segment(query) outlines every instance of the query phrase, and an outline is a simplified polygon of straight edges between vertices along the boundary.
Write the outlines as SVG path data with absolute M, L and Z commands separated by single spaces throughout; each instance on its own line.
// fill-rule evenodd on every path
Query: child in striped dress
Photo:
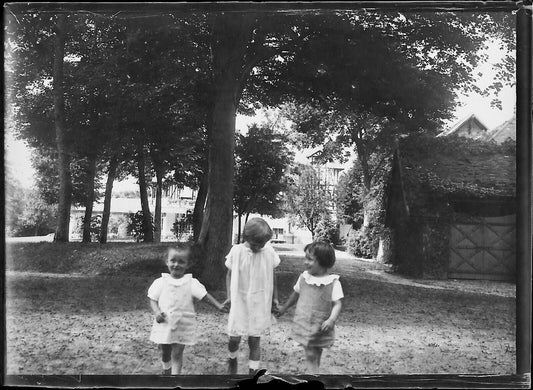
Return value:
M 339 276 L 328 272 L 335 262 L 335 253 L 333 247 L 325 242 L 315 241 L 305 247 L 305 258 L 304 262 L 306 269 L 299 277 L 287 302 L 279 308 L 278 316 L 283 315 L 291 306 L 296 305 L 293 323 L 293 339 L 303 346 L 305 354 L 307 369 L 308 373 L 317 374 L 320 366 L 322 350 L 333 345 L 335 336 L 334 327 L 339 315 L 342 305 L 343 291 L 339 280 Z
M 159 344 L 162 354 L 163 374 L 181 374 L 184 349 L 186 345 L 196 345 L 196 317 L 194 305 L 194 299 L 201 300 L 206 297 L 209 303 L 222 311 L 226 311 L 223 305 L 207 292 L 203 285 L 189 273 L 184 273 L 190 265 L 191 249 L 186 245 L 179 245 L 174 248 L 169 248 L 166 261 L 169 273 L 163 273 L 161 277 L 155 280 L 148 290 L 148 296 L 151 308 L 155 316 L 149 340 Z

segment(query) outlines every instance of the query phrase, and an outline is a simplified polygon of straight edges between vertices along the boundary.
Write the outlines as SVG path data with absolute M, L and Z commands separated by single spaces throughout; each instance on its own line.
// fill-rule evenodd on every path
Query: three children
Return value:
M 237 357 L 242 336 L 247 338 L 249 349 L 249 372 L 254 374 L 260 367 L 260 338 L 268 333 L 271 326 L 276 321 L 272 313 L 281 316 L 296 303 L 293 327 L 293 339 L 302 345 L 304 349 L 308 372 L 317 373 L 323 348 L 331 347 L 334 340 L 334 326 L 340 312 L 343 294 L 338 275 L 328 274 L 335 261 L 335 253 L 331 245 L 324 242 L 313 242 L 305 247 L 305 271 L 300 275 L 291 295 L 283 306 L 279 306 L 274 269 L 280 264 L 280 258 L 267 242 L 272 238 L 272 230 L 262 218 L 252 218 L 244 225 L 244 243 L 233 246 L 226 258 L 225 264 L 228 269 L 226 277 L 227 300 L 222 304 L 207 292 L 204 286 L 190 274 L 185 273 L 190 264 L 190 248 L 181 246 L 169 250 L 166 262 L 169 272 L 154 281 L 148 291 L 151 307 L 155 317 L 149 339 L 161 346 L 164 374 L 181 374 L 184 346 L 196 344 L 195 331 L 196 326 L 194 306 L 194 298 L 201 300 L 206 297 L 209 303 L 222 311 L 229 309 L 227 332 L 229 337 L 228 348 L 228 374 L 237 374 Z

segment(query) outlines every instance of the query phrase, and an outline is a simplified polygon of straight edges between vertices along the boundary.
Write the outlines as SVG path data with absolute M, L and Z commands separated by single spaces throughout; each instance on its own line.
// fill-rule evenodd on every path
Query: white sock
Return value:
M 173 375 L 177 375 L 181 374 L 181 368 L 179 362 L 175 361 L 173 361 L 171 367 L 171 374 Z
M 161 362 L 164 370 L 167 370 L 171 368 L 171 361 L 166 362 L 162 361 Z
M 249 360 L 249 368 L 254 370 L 258 370 L 260 365 L 260 361 L 259 360 L 257 361 Z
M 239 352 L 238 348 L 237 350 L 232 352 L 230 351 L 228 351 L 228 356 L 230 359 L 234 359 L 237 358 L 238 354 L 238 350 Z

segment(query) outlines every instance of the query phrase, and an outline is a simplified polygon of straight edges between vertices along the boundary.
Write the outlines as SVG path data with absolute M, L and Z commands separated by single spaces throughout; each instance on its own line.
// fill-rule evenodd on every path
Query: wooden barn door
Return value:
M 448 278 L 467 279 L 514 280 L 516 259 L 515 252 L 515 216 L 500 217 L 479 219 L 479 223 L 465 224 L 456 224 L 451 226 L 450 249 L 450 258 L 448 272 Z

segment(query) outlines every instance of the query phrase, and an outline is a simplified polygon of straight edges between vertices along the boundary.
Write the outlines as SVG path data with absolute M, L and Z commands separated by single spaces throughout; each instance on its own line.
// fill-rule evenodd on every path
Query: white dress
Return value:
M 147 294 L 150 299 L 158 302 L 160 310 L 166 314 L 165 322 L 159 323 L 154 319 L 150 336 L 150 340 L 159 344 L 170 344 L 177 343 L 187 345 L 194 345 L 196 342 L 196 316 L 194 306 L 193 298 L 199 299 L 203 299 L 207 293 L 205 287 L 196 279 L 192 277 L 192 274 L 186 274 L 177 280 L 167 273 L 163 273 L 161 277 L 155 280 L 150 287 Z
M 228 320 L 228 335 L 233 336 L 260 336 L 266 334 L 275 320 L 271 312 L 274 275 L 274 269 L 280 264 L 280 258 L 271 246 L 267 244 L 262 249 L 255 253 L 243 243 L 233 246 L 226 258 L 225 265 L 231 272 L 230 292 L 231 304 Z

